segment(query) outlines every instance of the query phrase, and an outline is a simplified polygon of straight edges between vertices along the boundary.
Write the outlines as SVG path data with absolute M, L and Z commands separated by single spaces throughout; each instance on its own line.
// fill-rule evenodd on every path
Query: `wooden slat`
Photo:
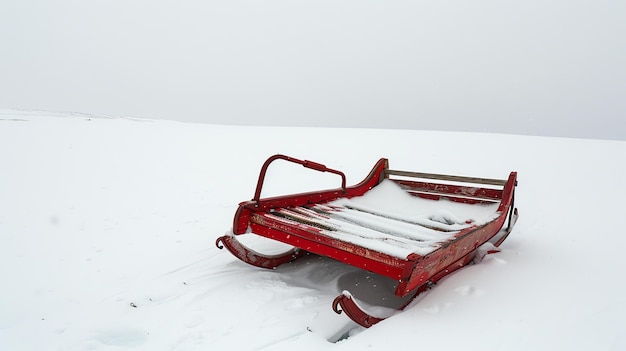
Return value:
M 502 198 L 503 191 L 500 189 L 486 188 L 470 186 L 463 186 L 447 184 L 431 183 L 411 180 L 393 179 L 392 181 L 399 185 L 403 190 L 410 192 L 416 192 L 431 193 L 446 196 L 456 196 L 460 197 L 498 201 Z
M 459 176 L 448 175 L 428 173 L 416 172 L 403 171 L 397 170 L 385 170 L 386 175 L 393 175 L 409 177 L 428 179 L 433 179 L 450 181 L 459 182 L 465 182 L 479 184 L 485 184 L 503 186 L 505 185 L 507 181 L 499 179 L 482 178 Z
M 416 191 L 407 191 L 412 196 L 419 197 L 425 199 L 434 200 L 436 201 L 444 199 L 454 202 L 473 205 L 478 204 L 495 204 L 501 202 L 498 200 L 484 199 L 468 197 L 464 197 L 452 195 L 445 193 L 422 192 Z

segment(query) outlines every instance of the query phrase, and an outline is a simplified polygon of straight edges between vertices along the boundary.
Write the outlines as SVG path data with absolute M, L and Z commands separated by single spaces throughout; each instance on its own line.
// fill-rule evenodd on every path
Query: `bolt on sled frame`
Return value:
M 391 170 L 387 159 L 380 159 L 362 182 L 348 188 L 344 173 L 314 162 L 281 155 L 273 155 L 262 166 L 253 200 L 240 203 L 234 217 L 232 233 L 220 237 L 215 241 L 219 249 L 225 247 L 236 257 L 249 264 L 264 268 L 274 268 L 309 253 L 318 254 L 398 281 L 394 295 L 411 297 L 400 309 L 443 277 L 487 254 L 498 251 L 497 247 L 507 238 L 518 218 L 517 210 L 514 206 L 514 193 L 517 182 L 517 172 L 511 172 L 507 180 L 480 178 Z M 341 188 L 267 198 L 260 197 L 267 169 L 272 162 L 279 159 L 295 163 L 317 171 L 334 173 L 341 177 Z M 335 313 L 344 312 L 360 326 L 369 327 L 385 318 L 370 315 L 361 309 L 347 290 L 331 303 Z M 264 255 L 243 245 L 235 236 L 250 232 L 291 245 L 293 249 L 279 255 Z M 465 217 L 457 217 L 453 211 L 460 211 Z M 473 216 L 474 209 L 481 213 Z

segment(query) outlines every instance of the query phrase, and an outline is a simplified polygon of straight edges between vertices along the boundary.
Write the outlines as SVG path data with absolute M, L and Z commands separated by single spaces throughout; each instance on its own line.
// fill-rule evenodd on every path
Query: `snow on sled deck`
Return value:
M 347 188 L 344 173 L 320 164 L 283 155 L 274 155 L 267 159 L 261 169 L 254 199 L 240 203 L 234 218 L 232 232 L 217 239 L 218 248 L 226 247 L 231 253 L 246 263 L 265 268 L 274 268 L 304 255 L 308 252 L 328 257 L 393 279 L 398 282 L 395 293 L 399 297 L 412 296 L 400 309 L 404 308 L 412 299 L 445 276 L 488 253 L 495 252 L 512 230 L 518 215 L 514 205 L 514 191 L 517 184 L 517 172 L 511 172 L 507 180 L 477 178 L 391 170 L 386 159 L 380 159 L 366 178 L 358 184 Z M 259 198 L 267 169 L 272 162 L 279 159 L 296 163 L 317 171 L 335 173 L 342 178 L 341 188 L 267 198 Z M 293 249 L 279 255 L 264 255 L 241 244 L 236 236 L 250 232 L 291 245 Z M 368 327 L 384 319 L 369 314 L 360 308 L 347 290 L 333 301 L 333 309 L 338 313 L 344 312 L 358 324 Z

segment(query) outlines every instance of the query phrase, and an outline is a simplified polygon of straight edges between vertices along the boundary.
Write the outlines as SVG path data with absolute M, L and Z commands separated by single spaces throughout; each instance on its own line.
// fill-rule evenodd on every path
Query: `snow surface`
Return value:
M 620 185 L 625 169 L 626 142 L 468 133 L 352 129 L 233 127 L 28 111 L 0 110 L 0 279 L 3 297 L 0 301 L 0 350 L 365 350 L 415 348 L 430 350 L 626 350 L 626 287 L 621 271 L 626 265 L 623 230 L 625 187 Z M 229 230 L 237 203 L 252 198 L 260 166 L 266 157 L 278 152 L 316 161 L 345 172 L 350 185 L 362 180 L 379 157 L 388 157 L 393 169 L 500 178 L 515 170 L 520 173 L 515 202 L 520 211 L 519 222 L 498 253 L 487 255 L 481 263 L 462 269 L 439 283 L 406 309 L 366 331 L 330 309 L 331 300 L 344 290 L 381 305 L 390 283 L 381 277 L 323 258 L 310 256 L 272 271 L 246 265 L 214 245 L 215 239 Z M 278 162 L 269 169 L 264 195 L 338 186 L 338 178 Z M 274 244 L 258 238 L 248 238 L 268 248 Z

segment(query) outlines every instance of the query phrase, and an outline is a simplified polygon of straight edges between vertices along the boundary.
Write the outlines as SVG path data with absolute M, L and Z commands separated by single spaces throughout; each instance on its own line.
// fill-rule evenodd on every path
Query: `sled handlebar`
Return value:
M 261 169 L 254 197 L 251 201 L 257 202 L 259 201 L 263 184 L 267 169 L 272 162 L 278 159 L 280 159 L 299 164 L 307 168 L 322 172 L 327 172 L 336 174 L 342 177 L 342 182 L 341 187 L 345 192 L 346 188 L 346 178 L 344 173 L 340 171 L 333 169 L 329 168 L 322 164 L 307 160 L 301 160 L 288 156 L 280 154 L 276 154 L 268 158 L 263 165 Z

